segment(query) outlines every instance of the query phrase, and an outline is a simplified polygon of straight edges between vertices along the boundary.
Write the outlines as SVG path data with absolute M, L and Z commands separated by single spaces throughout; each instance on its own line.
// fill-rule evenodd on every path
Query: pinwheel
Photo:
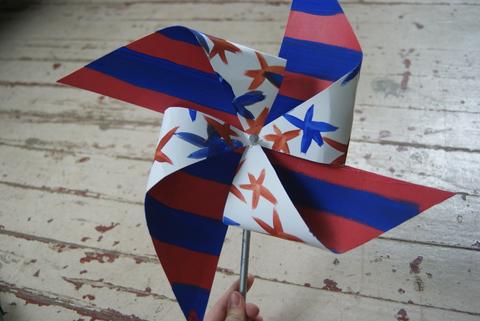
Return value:
M 235 226 L 292 241 L 301 242 L 337 253 L 348 251 L 413 217 L 429 207 L 450 197 L 451 193 L 382 176 L 344 165 L 350 138 L 355 94 L 362 57 L 360 46 L 338 2 L 333 0 L 294 0 L 278 57 L 180 26 L 165 28 L 116 50 L 63 78 L 60 82 L 86 89 L 164 113 L 159 140 L 149 178 L 145 202 L 146 218 L 155 249 L 183 313 L 188 320 L 202 320 L 228 225 Z

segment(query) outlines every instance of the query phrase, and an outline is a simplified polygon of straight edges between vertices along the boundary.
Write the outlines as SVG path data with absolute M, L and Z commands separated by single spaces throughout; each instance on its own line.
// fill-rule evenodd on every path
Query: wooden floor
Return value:
M 272 53 L 277 52 L 288 13 L 289 0 L 191 0 L 155 2 L 139 0 L 44 0 L 0 12 L 0 301 L 7 321 L 181 320 L 181 314 L 154 252 L 146 229 L 142 204 L 145 184 L 161 120 L 156 113 L 87 92 L 54 84 L 55 80 L 127 42 L 170 24 L 182 24 Z M 480 320 L 480 2 L 476 0 L 351 0 L 342 2 L 363 46 L 365 55 L 356 108 L 349 164 L 388 176 L 458 192 L 457 196 L 351 253 L 339 256 L 257 234 L 253 238 L 251 270 L 258 278 L 249 298 L 259 304 L 267 321 L 316 320 L 455 321 Z M 212 296 L 213 301 L 238 275 L 240 233 L 231 229 L 222 254 Z

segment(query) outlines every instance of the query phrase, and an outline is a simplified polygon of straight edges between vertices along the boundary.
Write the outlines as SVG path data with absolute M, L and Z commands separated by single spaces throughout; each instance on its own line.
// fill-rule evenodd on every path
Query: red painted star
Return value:
M 179 127 L 180 126 L 178 126 L 169 130 L 161 139 L 157 147 L 155 154 L 154 159 L 159 162 L 165 162 L 171 164 L 173 164 L 170 158 L 165 154 L 161 151 L 171 138 Z
M 236 186 L 232 184 L 229 191 L 231 193 L 235 196 L 241 201 L 244 203 L 246 203 L 246 200 L 244 196 L 241 192 Z
M 267 118 L 269 109 L 265 107 L 259 116 L 255 119 L 250 119 L 246 118 L 246 120 L 249 126 L 249 128 L 245 130 L 246 133 L 252 135 L 258 135 L 260 132 Z
M 285 69 L 283 66 L 269 66 L 266 61 L 262 54 L 256 51 L 256 55 L 260 65 L 260 69 L 254 70 L 247 70 L 245 73 L 246 76 L 253 78 L 253 79 L 248 89 L 251 90 L 258 88 L 266 79 L 265 74 L 268 72 L 274 73 L 282 75 Z
M 272 149 L 276 151 L 282 151 L 288 154 L 290 153 L 288 145 L 288 141 L 296 137 L 300 134 L 300 130 L 293 130 L 282 133 L 279 128 L 275 125 L 273 125 L 273 127 L 275 134 L 269 134 L 264 136 L 265 140 L 273 142 Z
M 283 231 L 283 227 L 279 217 L 278 213 L 274 207 L 273 212 L 273 227 L 268 224 L 264 221 L 259 218 L 255 217 L 253 217 L 253 218 L 261 228 L 271 235 L 274 236 L 284 239 L 293 241 L 302 242 L 304 241 L 297 237 L 290 234 L 286 233 Z
M 211 118 L 207 117 L 205 117 L 206 120 L 209 125 L 213 127 L 218 134 L 230 145 L 232 145 L 232 143 L 231 136 L 238 137 L 237 133 L 231 129 L 230 125 L 226 123 L 221 123 Z
M 234 53 L 240 52 L 242 50 L 241 49 L 229 42 L 223 39 L 218 38 L 213 36 L 208 36 L 209 38 L 213 43 L 213 47 L 209 53 L 209 57 L 212 58 L 216 55 L 218 54 L 220 57 L 224 64 L 229 64 L 228 63 L 225 52 L 228 51 Z
M 347 152 L 348 148 L 348 144 L 343 144 L 332 139 L 323 136 L 323 140 L 329 145 L 340 152 L 344 153 L 343 154 L 336 158 L 331 164 L 331 165 L 338 166 L 345 164 L 346 160 Z
M 234 185 L 232 184 L 230 189 L 229 192 L 233 194 L 235 196 L 240 200 L 245 203 L 246 203 L 246 200 L 244 196 L 240 190 Z M 242 160 L 241 160 L 235 172 L 235 174 L 237 174 L 245 161 L 244 159 Z
M 262 169 L 257 180 L 252 174 L 248 173 L 248 177 L 251 184 L 240 184 L 240 188 L 252 191 L 252 207 L 254 210 L 257 206 L 261 196 L 273 204 L 277 204 L 277 201 L 273 194 L 265 187 L 263 185 L 265 178 L 265 169 Z
M 245 163 L 245 159 L 242 159 L 239 163 L 236 169 L 235 174 L 236 174 L 238 173 L 240 169 L 243 165 Z

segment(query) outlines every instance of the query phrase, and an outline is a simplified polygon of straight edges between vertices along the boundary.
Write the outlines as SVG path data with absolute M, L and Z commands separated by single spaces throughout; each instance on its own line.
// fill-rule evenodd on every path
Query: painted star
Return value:
M 230 145 L 232 145 L 232 141 L 231 136 L 238 137 L 237 133 L 231 129 L 230 125 L 226 123 L 221 123 L 211 118 L 207 117 L 205 117 L 205 119 L 209 125 L 213 127 L 218 134 Z
M 246 200 L 244 196 L 241 192 L 236 186 L 232 184 L 229 191 L 231 193 L 235 196 L 241 201 L 244 203 L 246 203 Z
M 208 36 L 213 43 L 213 47 L 209 53 L 209 57 L 212 58 L 217 54 L 221 57 L 220 58 L 224 64 L 228 64 L 228 61 L 226 57 L 226 51 L 233 52 L 231 53 L 236 53 L 241 51 L 241 49 L 229 42 L 223 39 L 218 38 L 213 36 Z
M 324 132 L 333 132 L 339 128 L 325 122 L 313 121 L 314 105 L 313 105 L 306 111 L 305 117 L 303 121 L 296 117 L 286 113 L 283 117 L 293 125 L 303 131 L 301 143 L 301 152 L 306 154 L 311 144 L 312 140 L 316 142 L 318 146 L 322 146 L 324 142 L 321 133 Z
M 284 232 L 282 224 L 279 217 L 278 213 L 274 207 L 273 212 L 273 227 L 269 225 L 269 224 L 259 218 L 255 217 L 253 217 L 253 218 L 258 225 L 268 233 L 273 236 L 288 240 L 300 242 L 304 243 L 303 242 L 300 238 Z
M 246 107 L 253 105 L 259 102 L 264 100 L 266 97 L 262 91 L 258 90 L 249 91 L 239 96 L 235 96 L 233 89 L 231 86 L 221 75 L 217 74 L 219 80 L 222 85 L 226 90 L 228 95 L 232 98 L 232 104 L 237 113 L 243 117 L 249 119 L 253 119 L 254 116 Z
M 240 184 L 240 188 L 252 191 L 252 208 L 255 209 L 258 205 L 261 196 L 271 203 L 276 205 L 277 201 L 273 194 L 265 187 L 263 185 L 265 178 L 265 169 L 262 169 L 258 178 L 259 179 L 255 178 L 252 174 L 248 173 L 248 177 L 251 184 Z
M 346 161 L 346 157 L 348 148 L 348 144 L 343 144 L 332 139 L 325 137 L 323 137 L 324 141 L 329 145 L 338 151 L 343 153 L 343 154 L 336 158 L 331 164 L 332 165 L 340 166 L 344 164 Z
M 167 155 L 162 152 L 163 147 L 166 145 L 179 127 L 180 126 L 178 126 L 169 130 L 161 139 L 157 147 L 155 154 L 154 159 L 159 162 L 165 162 L 171 164 L 173 164 L 171 160 Z
M 288 154 L 290 153 L 288 143 L 288 141 L 296 137 L 300 134 L 300 130 L 293 130 L 282 133 L 279 128 L 275 125 L 273 125 L 273 127 L 275 134 L 268 134 L 264 136 L 265 140 L 273 142 L 272 149 L 276 151 L 282 151 Z
M 235 174 L 236 174 L 238 173 L 245 162 L 245 159 L 242 159 L 239 163 L 236 169 Z
M 266 106 L 256 119 L 246 119 L 249 128 L 245 130 L 246 133 L 252 135 L 258 135 L 260 132 L 267 118 L 269 109 Z
M 254 104 L 258 102 L 263 101 L 266 97 L 262 91 L 256 90 L 254 91 L 250 91 L 244 94 L 233 99 L 232 104 L 236 110 L 238 114 L 239 114 L 245 118 L 253 120 L 254 116 L 246 107 Z
M 192 122 L 196 120 L 197 115 L 197 111 L 193 109 L 189 109 L 189 114 L 190 118 L 192 121 Z
M 208 137 L 206 139 L 198 135 L 192 133 L 186 132 L 181 132 L 175 133 L 176 136 L 185 141 L 200 148 L 199 150 L 195 151 L 188 155 L 189 158 L 198 159 L 206 158 L 230 151 L 233 149 L 243 146 L 243 145 L 240 141 L 233 139 L 231 140 L 231 144 L 228 144 L 224 138 L 220 136 L 214 128 L 209 124 L 207 128 L 207 133 Z
M 231 193 L 244 203 L 246 203 L 246 199 L 245 198 L 241 191 L 234 185 L 232 184 L 230 189 L 229 192 Z M 246 159 L 242 159 L 244 160 L 241 160 L 237 167 L 235 174 L 237 174 L 244 163 Z
M 262 54 L 256 51 L 256 55 L 260 65 L 260 69 L 254 70 L 249 70 L 245 71 L 245 75 L 249 77 L 254 78 L 253 79 L 248 89 L 250 90 L 258 88 L 266 79 L 270 81 L 274 86 L 279 87 L 280 83 L 281 82 L 277 81 L 278 77 L 273 77 L 273 75 L 283 75 L 285 68 L 282 66 L 269 66 L 266 61 Z

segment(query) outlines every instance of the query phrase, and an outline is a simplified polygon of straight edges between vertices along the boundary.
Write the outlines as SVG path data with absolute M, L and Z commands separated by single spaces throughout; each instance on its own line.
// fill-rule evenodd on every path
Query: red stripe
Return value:
M 296 172 L 304 174 L 317 179 L 353 189 L 365 191 L 373 193 L 395 200 L 406 201 L 412 203 L 417 204 L 420 210 L 420 212 L 454 195 L 453 193 L 411 183 L 383 176 L 369 172 L 347 166 L 337 167 L 328 166 L 294 157 L 286 154 L 269 150 L 265 150 L 271 161 L 275 164 Z
M 234 115 L 220 111 L 185 100 L 155 91 L 135 86 L 123 81 L 117 79 L 113 77 L 91 69 L 84 67 L 75 72 L 59 80 L 58 82 L 69 85 L 88 90 L 104 95 L 125 101 L 133 104 L 151 109 L 160 112 L 164 112 L 166 108 L 172 106 L 192 108 L 227 122 L 231 125 L 238 128 L 242 128 L 238 118 Z
M 222 220 L 226 200 L 230 189 L 230 185 L 226 185 L 213 181 L 194 176 L 181 171 L 177 172 L 162 179 L 162 183 L 157 185 L 149 191 L 149 194 L 161 203 L 169 207 L 187 212 L 196 214 L 213 219 Z M 186 187 L 188 187 L 188 193 L 184 192 Z
M 216 256 L 193 251 L 173 245 L 161 242 L 157 240 L 153 239 L 153 243 L 158 257 L 170 283 L 178 283 L 196 286 L 210 291 L 218 262 L 218 257 Z
M 330 16 L 321 16 L 308 14 L 303 12 L 291 11 L 290 14 L 286 31 L 284 36 L 299 39 L 328 44 L 351 49 L 358 51 L 362 51 L 360 45 L 354 33 L 350 24 L 344 14 L 342 13 Z
M 279 94 L 300 100 L 306 101 L 311 98 L 331 85 L 333 83 L 330 81 L 321 79 L 301 74 L 286 71 L 283 79 Z
M 328 248 L 338 253 L 342 253 L 352 249 L 382 234 L 384 232 L 374 228 L 327 212 L 317 211 L 312 209 L 300 208 L 299 211 L 302 217 L 312 233 L 316 236 L 318 240 Z
M 213 73 L 214 71 L 206 54 L 202 47 L 193 45 L 185 42 L 172 39 L 158 33 L 154 33 L 127 45 L 127 48 L 152 56 L 168 60 L 175 63 L 210 73 Z

